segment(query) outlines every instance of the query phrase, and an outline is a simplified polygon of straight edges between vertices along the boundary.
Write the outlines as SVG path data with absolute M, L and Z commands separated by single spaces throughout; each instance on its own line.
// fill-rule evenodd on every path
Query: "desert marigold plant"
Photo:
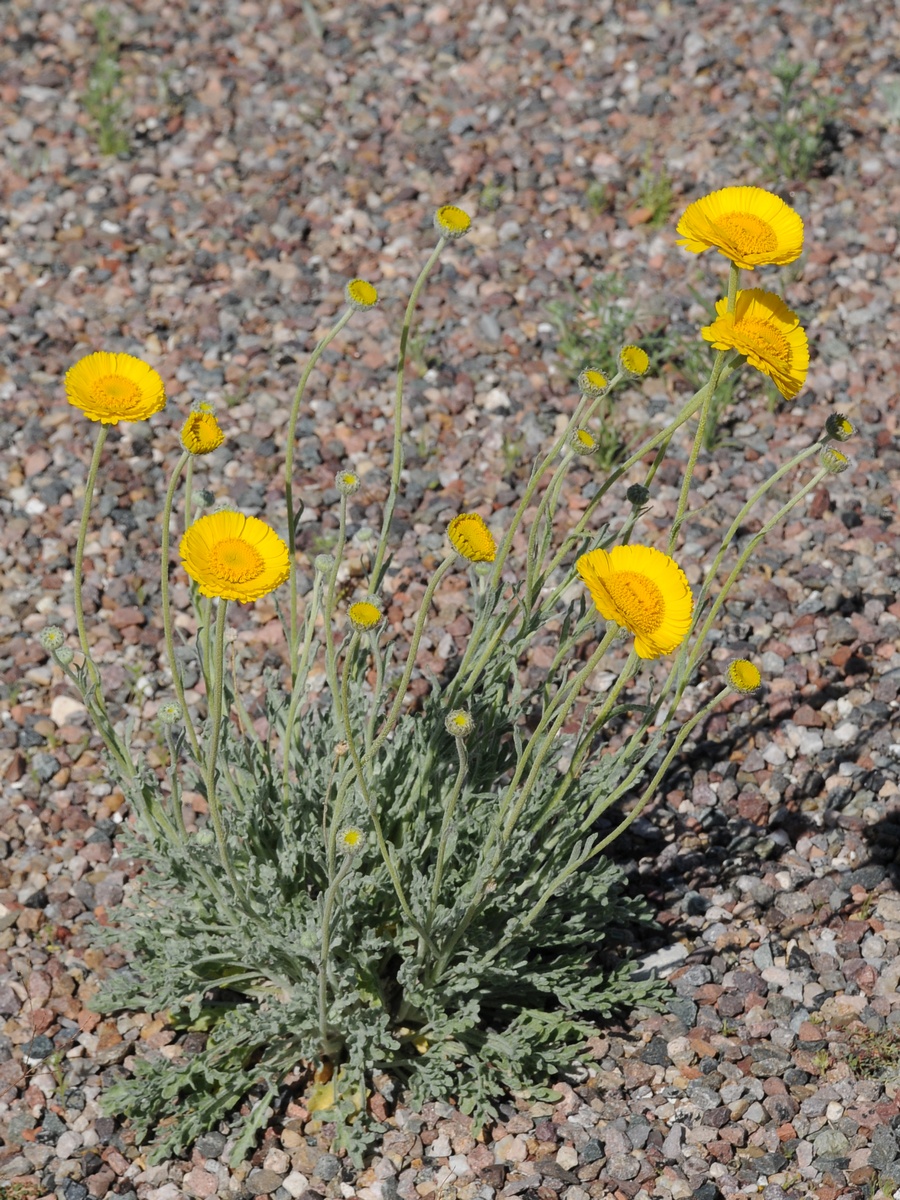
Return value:
M 648 806 L 676 757 L 724 698 L 749 705 L 763 678 L 749 659 L 699 678 L 710 636 L 755 548 L 817 487 L 850 464 L 837 447 L 854 429 L 841 413 L 751 491 L 707 558 L 688 562 L 680 537 L 694 513 L 692 484 L 715 391 L 749 363 L 790 399 L 802 389 L 808 365 L 807 340 L 797 316 L 773 293 L 739 287 L 741 270 L 794 261 L 802 250 L 803 222 L 784 202 L 758 188 L 734 187 L 693 202 L 677 226 L 686 251 L 714 248 L 731 261 L 727 285 L 701 338 L 712 344 L 708 381 L 666 422 L 605 472 L 602 440 L 610 403 L 651 369 L 640 345 L 609 348 L 614 373 L 585 365 L 568 413 L 539 455 L 516 503 L 493 516 L 464 510 L 447 521 L 443 552 L 423 554 L 415 611 L 399 625 L 391 526 L 403 479 L 405 364 L 418 299 L 438 261 L 471 227 L 464 209 L 443 204 L 432 218 L 437 241 L 413 285 L 402 322 L 393 401 L 392 458 L 380 533 L 359 535 L 361 473 L 346 467 L 335 475 L 328 552 L 306 556 L 296 540 L 301 513 L 294 463 L 296 430 L 316 363 L 350 320 L 364 320 L 379 298 L 373 285 L 356 277 L 344 289 L 345 306 L 302 368 L 284 436 L 284 508 L 246 516 L 193 481 L 226 433 L 205 407 L 186 416 L 162 507 L 160 561 L 161 611 L 172 691 L 155 714 L 165 760 L 135 761 L 129 737 L 107 709 L 84 609 L 82 559 L 109 426 L 159 413 L 166 395 L 157 371 L 129 355 L 98 353 L 78 362 L 65 377 L 67 399 L 99 424 L 74 560 L 76 651 L 59 625 L 44 630 L 41 645 L 85 700 L 134 815 L 123 837 L 148 868 L 105 932 L 129 952 L 130 965 L 107 980 L 95 1006 L 167 1013 L 174 1026 L 207 1031 L 205 1047 L 191 1059 L 139 1057 L 133 1074 L 106 1091 L 104 1104 L 130 1118 L 138 1142 L 152 1138 L 155 1161 L 179 1152 L 223 1119 L 232 1125 L 231 1162 L 241 1162 L 291 1088 L 302 1092 L 315 1121 L 334 1121 L 337 1142 L 358 1157 L 379 1133 L 378 1108 L 369 1103 L 373 1073 L 390 1074 L 410 1105 L 451 1097 L 482 1126 L 508 1090 L 539 1096 L 613 1011 L 660 1003 L 661 984 L 634 978 L 628 945 L 652 913 L 643 899 L 630 897 L 608 847 Z M 274 603 L 284 631 L 283 666 L 267 675 L 263 694 L 248 695 L 228 632 L 232 605 Z M 460 585 L 471 606 L 470 628 L 439 678 L 420 668 L 420 652 L 438 637 L 442 590 Z M 679 464 L 681 483 L 664 538 L 641 524 L 659 502 L 654 476 L 693 418 L 697 427 Z M 573 471 L 593 475 L 586 501 L 569 508 L 566 488 Z M 187 586 L 194 614 L 174 614 L 171 576 Z M 597 520 L 604 497 L 620 498 L 615 522 Z M 187 789 L 206 800 L 202 818 L 182 803 Z M 535 668 L 537 645 L 552 647 L 549 665 Z M 178 646 L 175 634 L 189 626 L 196 640 Z

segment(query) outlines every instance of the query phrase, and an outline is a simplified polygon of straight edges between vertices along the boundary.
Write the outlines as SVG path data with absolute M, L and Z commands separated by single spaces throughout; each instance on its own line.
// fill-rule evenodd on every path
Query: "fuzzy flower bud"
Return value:
M 65 641 L 65 635 L 63 630 L 56 626 L 51 625 L 44 628 L 38 636 L 42 647 L 47 651 L 52 653 L 62 647 Z
M 825 429 L 828 436 L 838 441 L 843 442 L 848 440 L 855 434 L 856 430 L 854 426 L 844 414 L 837 412 L 829 415 L 826 421 Z
M 819 457 L 820 465 L 830 474 L 837 475 L 847 470 L 850 465 L 850 461 L 848 457 L 834 447 L 825 445 L 819 452 Z
M 640 346 L 628 344 L 620 349 L 617 359 L 618 369 L 625 375 L 634 378 L 643 376 L 649 368 L 649 356 Z
M 649 499 L 650 493 L 648 488 L 641 484 L 636 483 L 629 486 L 626 492 L 626 500 L 636 507 L 640 507 L 646 504 Z
M 594 454 L 598 448 L 598 444 L 597 440 L 590 431 L 584 428 L 575 428 L 569 438 L 569 446 L 576 454 L 585 456 Z
M 329 574 L 333 568 L 335 560 L 331 554 L 325 553 L 319 553 L 314 560 L 314 567 L 316 571 L 324 575 Z
M 209 507 L 215 503 L 215 496 L 213 492 L 208 489 L 199 489 L 191 493 L 191 503 L 193 507 L 198 509 Z
M 361 481 L 359 476 L 355 472 L 348 470 L 340 470 L 334 475 L 335 486 L 340 494 L 348 497 L 358 492 L 361 486 Z
M 729 685 L 736 691 L 743 694 L 751 694 L 760 688 L 762 680 L 760 670 L 748 660 L 739 659 L 732 662 L 727 669 L 727 677 Z
M 600 397 L 607 391 L 609 384 L 604 374 L 598 368 L 587 368 L 578 375 L 577 385 L 582 395 L 593 397 Z
M 183 718 L 183 711 L 181 705 L 176 701 L 170 700 L 162 703 L 159 707 L 157 714 L 160 721 L 163 725 L 171 726 L 181 722 Z
M 381 622 L 383 615 L 380 603 L 376 597 L 369 596 L 350 605 L 348 615 L 353 628 L 359 631 L 369 631 L 373 629 Z
M 349 281 L 345 289 L 345 294 L 348 305 L 356 311 L 364 311 L 372 308 L 378 303 L 378 296 L 376 288 L 366 280 L 357 278 Z
M 358 827 L 350 826 L 345 828 L 339 833 L 337 841 L 338 849 L 345 853 L 353 853 L 361 849 L 364 839 L 364 834 Z
M 455 240 L 462 237 L 469 232 L 471 225 L 471 219 L 461 208 L 451 205 L 445 205 L 438 208 L 434 215 L 434 221 L 435 229 L 441 237 Z
M 61 646 L 55 653 L 56 661 L 63 666 L 67 666 L 74 660 L 74 651 L 71 647 L 65 646 Z
M 471 733 L 474 727 L 474 722 L 468 711 L 464 709 L 453 709 L 445 719 L 445 727 L 448 733 L 457 738 L 465 738 Z

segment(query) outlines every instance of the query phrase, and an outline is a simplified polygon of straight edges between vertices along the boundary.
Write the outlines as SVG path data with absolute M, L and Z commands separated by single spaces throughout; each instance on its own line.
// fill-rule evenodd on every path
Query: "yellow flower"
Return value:
M 453 737 L 462 738 L 467 737 L 474 727 L 474 722 L 468 711 L 464 709 L 454 709 L 447 716 L 445 720 L 445 728 Z
M 448 535 L 451 543 L 458 554 L 472 562 L 493 562 L 496 556 L 497 547 L 495 541 L 482 517 L 473 513 L 463 513 L 453 518 L 448 527 Z
M 727 313 L 727 300 L 723 298 L 716 305 L 717 318 L 711 325 L 701 329 L 702 336 L 718 350 L 733 349 L 745 356 L 748 363 L 772 379 L 782 396 L 790 400 L 799 393 L 805 380 L 809 364 L 808 340 L 796 313 L 790 310 L 777 295 L 758 289 L 737 291 L 734 313 Z
M 726 187 L 706 196 L 689 205 L 678 224 L 677 231 L 682 237 L 678 244 L 695 254 L 714 248 L 741 268 L 753 270 L 758 265 L 790 263 L 799 257 L 803 244 L 803 222 L 799 215 L 777 195 L 756 187 Z
M 608 381 L 601 371 L 595 368 L 587 368 L 579 374 L 577 382 L 580 392 L 584 395 L 596 397 L 601 396 L 608 388 Z
M 674 560 L 660 551 L 650 547 L 636 545 L 615 547 L 609 552 L 599 549 L 583 554 L 576 562 L 576 569 L 584 581 L 601 616 L 627 629 L 635 635 L 635 650 L 640 658 L 653 659 L 669 653 L 685 639 L 691 627 L 693 600 L 686 576 Z
M 361 847 L 364 840 L 364 836 L 361 830 L 354 826 L 350 826 L 341 831 L 338 838 L 339 848 L 346 852 L 352 852 Z
M 754 664 L 747 660 L 740 659 L 732 662 L 727 669 L 727 679 L 732 688 L 743 694 L 749 694 L 759 689 L 761 685 L 761 674 L 759 670 Z
M 442 237 L 455 240 L 464 236 L 470 230 L 471 220 L 467 213 L 459 207 L 451 205 L 444 205 L 437 209 L 434 216 L 434 222 L 436 230 Z
M 838 474 L 847 470 L 850 465 L 850 459 L 835 447 L 824 445 L 820 450 L 818 455 L 821 466 L 830 474 Z
M 166 402 L 164 384 L 159 374 L 151 367 L 136 357 L 121 353 L 96 352 L 82 359 L 68 370 L 64 379 L 68 402 L 82 411 L 89 419 L 106 424 L 116 424 L 120 421 L 141 421 L 162 410 Z
M 374 307 L 378 300 L 377 290 L 371 283 L 362 279 L 353 279 L 346 284 L 345 293 L 348 304 L 354 309 L 360 311 Z
M 619 351 L 618 360 L 618 368 L 625 374 L 632 377 L 639 377 L 645 374 L 649 366 L 649 356 L 640 346 L 628 344 Z
M 181 441 L 184 448 L 194 455 L 202 455 L 210 453 L 223 444 L 224 434 L 213 413 L 204 409 L 190 413 L 181 432 Z
M 369 631 L 379 624 L 383 616 L 381 606 L 374 597 L 366 597 L 365 599 L 351 604 L 348 610 L 348 616 L 354 628 L 359 631 Z
M 187 529 L 180 543 L 180 553 L 185 570 L 199 586 L 200 593 L 205 596 L 247 602 L 259 599 L 281 585 L 289 577 L 289 555 L 287 545 L 270 526 L 257 518 L 230 511 L 221 511 L 201 517 Z
M 339 470 L 335 475 L 335 486 L 340 494 L 348 497 L 354 494 L 360 490 L 361 484 L 360 478 L 355 472 L 347 470 Z

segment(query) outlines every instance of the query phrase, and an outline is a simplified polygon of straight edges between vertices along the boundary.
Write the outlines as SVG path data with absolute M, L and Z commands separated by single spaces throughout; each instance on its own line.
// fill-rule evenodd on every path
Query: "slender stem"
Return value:
M 296 675 L 298 651 L 298 625 L 297 602 L 295 513 L 292 476 L 295 447 L 295 435 L 301 404 L 310 375 L 323 352 L 348 322 L 354 310 L 348 306 L 337 322 L 315 347 L 304 369 L 295 392 L 288 424 L 285 467 L 284 474 L 289 552 L 290 588 L 290 649 L 292 677 Z
M 216 770 L 221 728 L 224 688 L 224 654 L 227 601 L 220 598 L 217 612 L 213 683 L 209 719 L 210 724 L 206 771 L 207 801 L 214 829 L 221 862 L 236 894 L 240 896 L 242 892 L 228 852 L 224 827 L 216 792 Z
M 327 1015 L 327 995 L 328 961 L 330 946 L 331 922 L 337 890 L 348 874 L 351 864 L 351 859 L 349 855 L 342 865 L 335 878 L 326 891 L 323 904 L 321 932 L 321 946 L 318 977 L 318 1011 L 320 1038 L 323 1045 L 329 1043 Z
M 431 902 L 424 927 L 430 932 L 440 893 L 444 870 L 448 837 L 467 770 L 467 755 L 463 737 L 455 738 L 458 760 L 458 769 L 452 792 L 445 805 L 438 840 L 437 858 L 431 894 Z
M 670 532 L 667 549 L 670 556 L 673 551 L 682 525 L 685 519 L 693 474 L 703 445 L 706 426 L 713 398 L 725 360 L 725 351 L 719 351 L 716 356 L 699 414 L 697 427 L 685 471 L 675 517 Z
M 172 472 L 165 498 L 162 515 L 160 577 L 161 589 L 161 604 L 166 648 L 174 689 L 181 708 L 186 730 L 197 763 L 203 763 L 202 753 L 185 698 L 183 683 L 175 653 L 169 586 L 169 567 L 170 525 L 175 491 L 182 471 L 192 456 L 186 450 L 181 456 Z
M 294 679 L 290 702 L 283 735 L 283 761 L 282 788 L 283 804 L 287 809 L 288 799 L 289 777 L 294 724 L 298 707 L 304 696 L 308 664 L 321 587 L 321 576 L 314 583 L 312 597 L 307 615 L 303 650 Z
M 193 478 L 194 464 L 193 455 L 188 454 L 187 468 L 185 484 L 185 492 L 184 515 L 185 529 L 189 528 L 193 521 Z
M 424 284 L 448 241 L 446 237 L 441 237 L 416 280 L 409 298 L 401 331 L 396 372 L 396 382 L 393 421 L 394 432 L 390 489 L 384 510 L 382 528 L 376 555 L 370 578 L 370 591 L 377 592 L 380 586 L 383 566 L 386 555 L 391 523 L 398 495 L 403 462 L 402 433 L 404 376 L 408 341 L 414 310 Z
M 434 573 L 425 591 L 412 636 L 405 666 L 397 688 L 395 698 L 389 713 L 381 729 L 366 753 L 364 761 L 370 762 L 381 747 L 396 723 L 401 711 L 414 666 L 418 649 L 428 616 L 431 602 L 438 585 L 456 561 L 456 553 L 452 552 L 442 562 Z
M 76 621 L 79 639 L 87 668 L 99 694 L 100 678 L 90 653 L 84 618 L 82 589 L 83 585 L 83 558 L 93 493 L 103 448 L 109 431 L 108 425 L 101 424 L 95 445 L 89 469 L 86 485 L 74 564 L 74 601 Z

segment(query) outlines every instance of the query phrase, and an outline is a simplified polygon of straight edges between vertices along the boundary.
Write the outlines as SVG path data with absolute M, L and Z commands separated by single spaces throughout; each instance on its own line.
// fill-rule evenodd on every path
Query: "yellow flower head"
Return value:
M 164 384 L 159 374 L 151 367 L 138 358 L 122 353 L 96 352 L 82 359 L 67 371 L 65 378 L 65 387 L 69 404 L 78 408 L 91 420 L 114 425 L 120 421 L 141 421 L 162 410 L 166 402 Z
M 803 222 L 799 215 L 777 195 L 756 187 L 725 187 L 690 204 L 678 224 L 677 232 L 683 236 L 678 243 L 691 253 L 699 253 L 713 247 L 741 268 L 753 270 L 758 265 L 791 263 L 800 256 L 803 244 Z
M 854 426 L 844 414 L 837 412 L 829 415 L 826 421 L 826 432 L 828 436 L 838 441 L 843 442 L 848 440 L 854 435 L 856 431 Z
M 692 595 L 685 574 L 672 558 L 650 546 L 616 546 L 609 552 L 599 549 L 588 552 L 576 560 L 576 569 L 584 581 L 601 616 L 627 629 L 635 635 L 635 650 L 640 658 L 654 659 L 671 652 L 684 640 L 690 630 L 693 607 Z
M 847 470 L 850 465 L 850 458 L 833 446 L 824 445 L 820 450 L 818 455 L 821 466 L 830 474 L 838 474 Z
M 772 379 L 782 396 L 790 400 L 799 393 L 805 380 L 809 364 L 809 354 L 806 334 L 800 324 L 797 314 L 790 310 L 777 295 L 758 289 L 737 291 L 734 313 L 727 313 L 727 299 L 720 299 L 716 305 L 717 318 L 712 324 L 701 329 L 702 336 L 718 350 L 733 349 L 745 356 L 748 363 Z
M 630 344 L 622 347 L 618 355 L 618 368 L 624 374 L 634 378 L 643 376 L 649 368 L 649 356 L 640 346 Z
M 459 207 L 451 205 L 444 205 L 437 209 L 434 216 L 434 224 L 439 236 L 450 239 L 458 239 L 468 233 L 471 226 L 471 220 L 467 213 Z
M 497 549 L 496 543 L 485 522 L 480 515 L 472 513 L 463 513 L 453 518 L 448 527 L 449 540 L 458 554 L 472 562 L 491 562 L 495 560 Z
M 364 840 L 364 833 L 357 827 L 351 826 L 342 830 L 338 836 L 338 845 L 340 849 L 346 853 L 351 853 L 361 848 Z
M 224 442 L 224 434 L 213 413 L 202 408 L 189 414 L 181 433 L 181 441 L 184 448 L 194 455 L 204 455 L 216 450 Z
M 595 397 L 603 395 L 609 386 L 608 381 L 601 371 L 595 368 L 587 368 L 579 374 L 577 382 L 580 391 L 583 395 Z
M 474 727 L 474 722 L 468 711 L 464 709 L 454 709 L 447 716 L 445 720 L 445 727 L 448 733 L 457 738 L 464 738 L 468 736 Z
M 340 494 L 349 497 L 359 491 L 361 486 L 361 481 L 359 476 L 355 472 L 348 470 L 339 470 L 335 475 L 335 486 Z
M 758 690 L 761 685 L 761 674 L 759 670 L 754 664 L 747 660 L 740 659 L 732 662 L 727 669 L 727 676 L 728 682 L 733 689 L 744 694 L 749 694 Z
M 598 444 L 597 440 L 590 431 L 584 428 L 575 428 L 569 438 L 569 445 L 574 452 L 579 455 L 590 455 L 595 453 L 598 448 Z
M 382 619 L 383 613 L 380 605 L 376 598 L 370 596 L 351 604 L 348 610 L 348 615 L 353 628 L 359 631 L 369 631 L 376 627 Z
M 246 603 L 261 598 L 282 584 L 289 577 L 289 555 L 287 545 L 270 526 L 255 517 L 224 510 L 203 516 L 189 527 L 182 538 L 179 550 L 185 570 L 198 585 L 201 595 Z
M 377 305 L 378 297 L 376 288 L 366 280 L 360 279 L 353 279 L 346 284 L 345 293 L 348 304 L 354 309 L 360 311 L 369 309 Z

